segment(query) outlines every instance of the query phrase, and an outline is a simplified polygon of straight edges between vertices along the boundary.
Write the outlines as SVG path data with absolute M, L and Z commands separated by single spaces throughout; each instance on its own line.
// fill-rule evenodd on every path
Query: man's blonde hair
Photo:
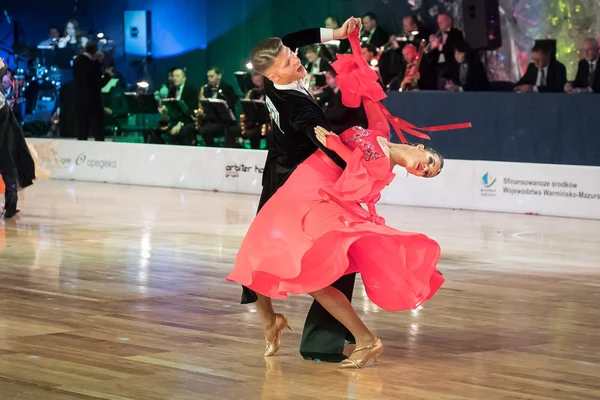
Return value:
M 260 74 L 265 75 L 267 69 L 269 69 L 274 63 L 275 58 L 280 54 L 284 47 L 280 38 L 274 37 L 264 40 L 256 45 L 252 51 L 250 58 L 250 62 L 254 70 Z

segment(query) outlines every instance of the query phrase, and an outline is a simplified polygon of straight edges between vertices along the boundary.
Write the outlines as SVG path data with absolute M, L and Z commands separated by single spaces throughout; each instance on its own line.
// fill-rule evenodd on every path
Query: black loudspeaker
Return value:
M 463 14 L 465 38 L 474 50 L 495 50 L 502 46 L 499 4 L 499 0 L 463 0 Z

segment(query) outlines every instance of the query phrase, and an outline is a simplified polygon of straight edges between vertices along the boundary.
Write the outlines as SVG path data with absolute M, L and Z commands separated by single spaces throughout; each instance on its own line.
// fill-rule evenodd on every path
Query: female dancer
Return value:
M 348 165 L 343 171 L 319 149 L 298 167 L 286 182 L 260 211 L 251 226 L 238 253 L 235 267 L 226 279 L 248 287 L 259 294 L 257 308 L 265 327 L 266 357 L 275 354 L 280 348 L 282 331 L 289 327 L 286 317 L 273 311 L 271 298 L 285 298 L 289 294 L 310 294 L 331 314 L 350 330 L 356 340 L 356 348 L 350 358 L 341 363 L 340 368 L 361 368 L 371 359 L 377 360 L 383 352 L 383 344 L 362 322 L 346 297 L 330 285 L 345 274 L 360 272 L 369 298 L 376 304 L 389 311 L 413 309 L 432 297 L 445 280 L 436 270 L 441 250 L 436 242 L 422 234 L 401 232 L 386 225 L 375 209 L 380 193 L 394 178 L 392 168 L 397 164 L 415 176 L 436 177 L 443 167 L 443 158 L 437 152 L 422 145 L 390 144 L 390 122 L 405 144 L 401 130 L 428 139 L 413 126 L 390 115 L 380 102 L 386 96 L 377 82 L 377 77 L 362 57 L 357 29 L 349 38 L 353 55 L 339 55 L 333 66 L 336 70 L 344 104 L 349 107 L 358 107 L 362 100 L 369 123 L 368 129 L 354 127 L 337 136 L 320 127 L 314 129 L 320 141 L 343 158 Z M 430 131 L 466 127 L 468 123 L 453 126 L 422 128 Z
M 18 212 L 17 205 L 18 196 L 17 194 L 18 190 L 30 186 L 36 177 L 36 172 L 45 177 L 49 176 L 49 172 L 40 168 L 34 160 L 32 153 L 37 157 L 37 152 L 27 144 L 20 126 L 11 108 L 7 103 L 3 94 L 0 90 L 0 174 L 2 179 L 0 179 L 0 190 L 4 190 L 5 195 L 4 218 L 12 218 Z M 7 68 L 2 58 L 0 58 L 0 76 L 4 75 L 3 71 Z

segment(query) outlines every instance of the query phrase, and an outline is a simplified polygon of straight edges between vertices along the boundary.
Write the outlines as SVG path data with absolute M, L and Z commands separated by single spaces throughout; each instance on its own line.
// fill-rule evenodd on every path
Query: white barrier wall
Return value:
M 388 204 L 525 213 L 600 219 L 600 167 L 454 160 L 446 160 L 443 173 L 433 179 L 426 179 L 409 176 L 400 168 L 395 169 L 397 176 L 393 183 L 384 191 L 381 202 Z M 103 142 L 85 142 L 66 140 L 53 140 L 52 145 L 56 150 L 60 161 L 59 165 L 46 165 L 53 173 L 54 178 L 127 184 L 187 188 L 185 189 L 215 190 L 235 193 L 260 194 L 262 171 L 266 155 L 265 151 Z M 41 144 L 51 142 L 45 139 L 27 139 L 32 143 Z

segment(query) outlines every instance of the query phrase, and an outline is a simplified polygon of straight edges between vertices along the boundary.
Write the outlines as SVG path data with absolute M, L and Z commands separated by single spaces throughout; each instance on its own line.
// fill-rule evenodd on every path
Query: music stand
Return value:
M 193 122 L 191 111 L 188 107 L 183 101 L 174 99 L 165 99 L 161 102 L 167 109 L 169 118 L 174 121 L 180 121 L 185 124 Z
M 142 114 L 143 123 L 142 124 L 142 129 L 145 135 L 146 129 L 146 114 L 154 114 L 158 113 L 158 104 L 153 94 L 139 94 L 135 92 L 126 92 L 125 95 L 125 100 L 127 105 L 128 113 L 137 115 Z
M 230 125 L 236 122 L 236 117 L 230 109 L 226 101 L 218 99 L 205 99 L 199 101 L 204 111 L 204 118 L 211 122 L 220 122 L 226 125 Z
M 245 99 L 241 101 L 242 109 L 247 121 L 255 123 L 259 125 L 266 124 L 270 123 L 270 116 L 268 110 L 264 101 L 260 100 L 255 100 Z

